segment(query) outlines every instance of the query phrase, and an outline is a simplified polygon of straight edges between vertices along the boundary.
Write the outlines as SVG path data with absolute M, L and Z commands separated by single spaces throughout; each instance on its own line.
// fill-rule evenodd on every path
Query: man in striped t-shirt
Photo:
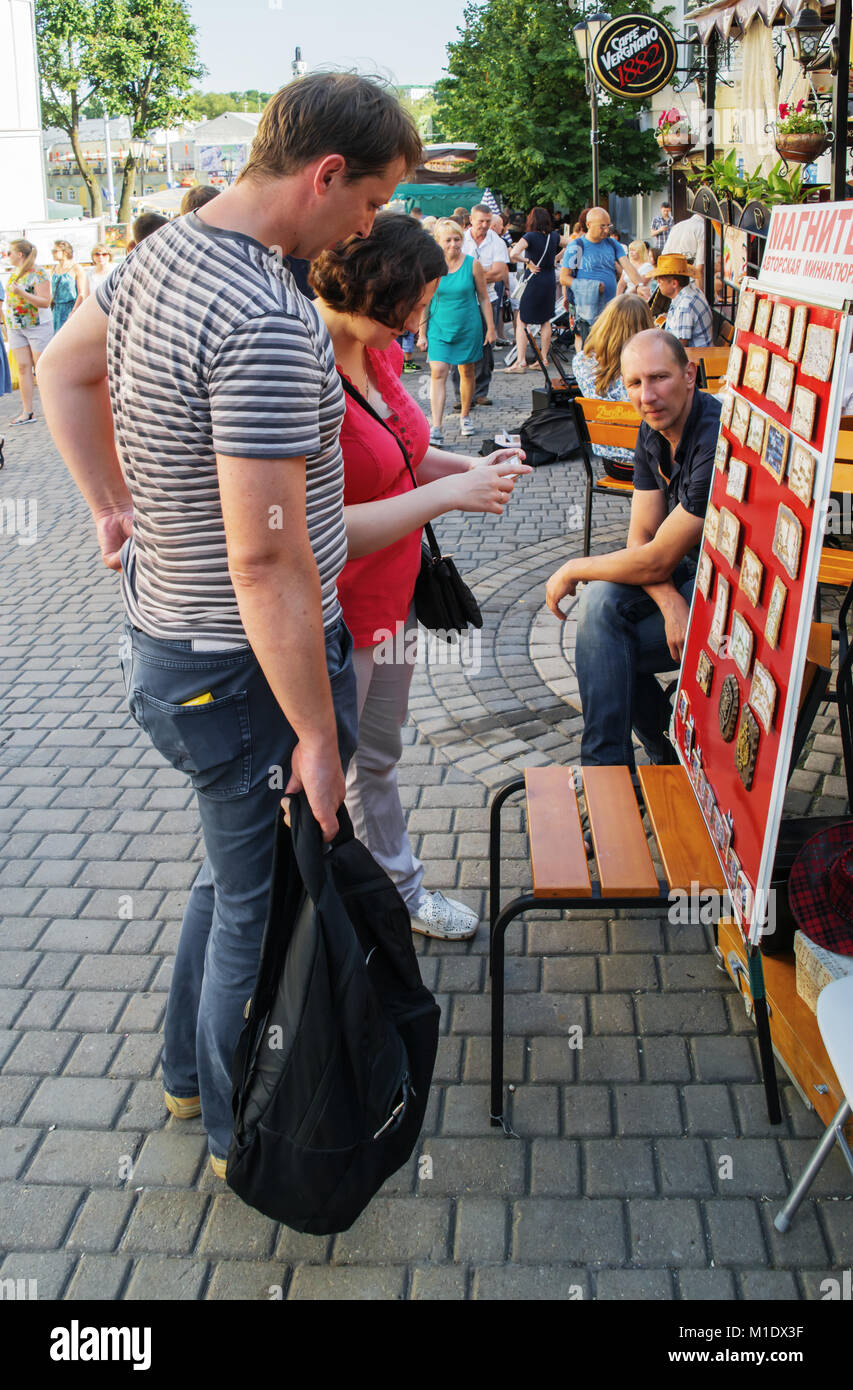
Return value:
M 319 74 L 292 81 L 267 104 L 247 165 L 234 185 L 202 208 L 152 234 L 78 312 L 39 363 L 40 390 L 54 439 L 92 511 L 105 564 L 119 571 L 127 620 L 121 653 L 130 711 L 171 765 L 186 772 L 196 790 L 206 854 L 184 915 L 166 1018 L 163 1069 L 167 1108 L 176 1116 L 203 1113 L 214 1169 L 223 1176 L 231 1131 L 231 1060 L 257 969 L 267 901 L 275 814 L 282 792 L 303 788 L 326 839 L 333 838 L 345 789 L 343 769 L 356 744 L 356 709 L 350 638 L 341 620 L 335 580 L 347 556 L 339 432 L 345 403 L 325 326 L 291 279 L 284 257 L 310 258 L 352 233 L 368 234 L 376 212 L 421 153 L 417 132 L 395 98 L 369 81 L 351 75 Z

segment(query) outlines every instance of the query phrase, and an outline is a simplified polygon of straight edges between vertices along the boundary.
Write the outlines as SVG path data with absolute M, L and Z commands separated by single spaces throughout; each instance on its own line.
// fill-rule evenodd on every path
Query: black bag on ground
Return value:
M 410 916 L 394 884 L 355 837 L 344 806 L 338 812 L 341 830 L 328 849 L 303 793 L 290 797 L 292 832 L 278 819 L 269 909 L 255 989 L 233 1063 L 234 1130 L 227 1165 L 227 1184 L 249 1205 L 296 1230 L 321 1235 L 347 1230 L 383 1183 L 411 1155 L 422 1127 L 437 1049 L 440 1009 L 422 982 L 412 942 Z
M 566 401 L 554 404 L 530 416 L 520 427 L 521 446 L 525 452 L 527 464 L 535 467 L 545 465 L 569 458 L 581 452 L 581 445 L 571 399 L 566 392 Z

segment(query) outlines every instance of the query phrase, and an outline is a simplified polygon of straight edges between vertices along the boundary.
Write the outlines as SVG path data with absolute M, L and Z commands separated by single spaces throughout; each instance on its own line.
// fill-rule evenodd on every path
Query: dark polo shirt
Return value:
M 659 489 L 665 495 L 668 514 L 679 504 L 692 515 L 704 520 L 708 502 L 720 421 L 721 403 L 716 396 L 695 389 L 693 400 L 674 459 L 667 439 L 644 422 L 640 425 L 635 453 L 633 484 L 636 491 Z

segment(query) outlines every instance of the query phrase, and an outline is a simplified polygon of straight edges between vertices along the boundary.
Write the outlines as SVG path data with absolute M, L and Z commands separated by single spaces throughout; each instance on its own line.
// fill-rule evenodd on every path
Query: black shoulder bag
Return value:
M 479 606 L 471 590 L 464 582 L 451 558 L 442 555 L 430 523 L 426 521 L 423 530 L 421 565 L 414 593 L 414 604 L 417 621 L 450 643 L 454 634 L 469 627 L 482 628 L 483 620 Z M 418 486 L 406 449 L 397 435 L 362 395 L 345 377 L 340 376 L 344 390 L 390 433 L 401 450 L 414 487 Z

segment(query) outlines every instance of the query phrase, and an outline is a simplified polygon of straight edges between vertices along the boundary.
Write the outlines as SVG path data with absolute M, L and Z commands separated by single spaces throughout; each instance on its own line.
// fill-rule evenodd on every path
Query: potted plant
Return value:
M 658 124 L 656 138 L 660 146 L 668 156 L 675 159 L 686 155 L 693 147 L 694 142 L 690 130 L 689 119 L 676 108 L 671 108 L 661 113 Z
M 809 110 L 804 99 L 800 99 L 793 108 L 789 103 L 780 103 L 778 108 L 780 119 L 776 126 L 775 143 L 778 151 L 787 162 L 809 164 L 828 148 L 831 142 L 825 124 L 815 110 Z

